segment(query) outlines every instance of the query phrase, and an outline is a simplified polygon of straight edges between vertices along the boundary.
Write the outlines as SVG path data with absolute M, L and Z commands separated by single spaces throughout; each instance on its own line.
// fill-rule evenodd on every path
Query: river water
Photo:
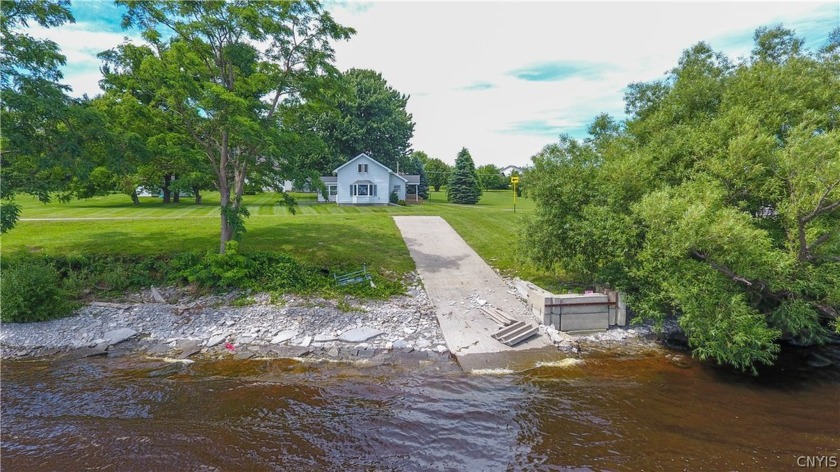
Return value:
M 797 350 L 755 379 L 695 362 L 680 367 L 658 353 L 625 357 L 595 355 L 580 363 L 563 362 L 519 373 L 463 374 L 454 361 L 368 367 L 334 363 L 303 363 L 292 360 L 250 361 L 203 360 L 190 365 L 172 364 L 135 357 L 94 358 L 64 363 L 53 360 L 6 361 L 2 366 L 2 470 L 143 470 L 569 470 L 791 470 L 805 457 L 840 455 L 840 368 L 805 368 Z

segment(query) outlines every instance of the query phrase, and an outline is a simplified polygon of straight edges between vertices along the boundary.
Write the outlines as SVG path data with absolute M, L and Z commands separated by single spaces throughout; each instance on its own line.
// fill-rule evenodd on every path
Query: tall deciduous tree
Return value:
M 405 171 L 409 165 L 410 143 L 414 129 L 412 115 L 407 112 L 406 107 L 409 97 L 392 88 L 379 72 L 363 69 L 351 69 L 340 76 L 340 92 L 331 97 L 334 102 L 334 109 L 320 109 L 304 108 L 300 123 L 317 134 L 327 146 L 328 151 L 321 166 L 321 172 L 329 173 L 343 163 L 361 153 L 366 153 L 393 170 Z
M 476 173 L 476 169 L 472 158 L 469 152 L 466 148 L 462 148 L 456 159 L 455 166 L 447 185 L 447 198 L 450 202 L 464 204 L 474 204 L 478 202 L 481 196 L 481 191 Z
M 50 201 L 50 193 L 65 186 L 69 179 L 63 170 L 61 140 L 55 138 L 57 133 L 65 133 L 69 130 L 59 128 L 60 123 L 67 118 L 71 101 L 65 94 L 69 87 L 58 83 L 63 78 L 59 68 L 67 61 L 55 42 L 33 38 L 25 30 L 31 23 L 45 27 L 55 27 L 75 20 L 69 10 L 69 1 L 19 0 L 12 2 L 4 2 L 0 11 L 0 90 L 2 97 L 2 115 L 0 119 L 0 201 L 0 232 L 5 232 L 15 226 L 20 209 L 13 199 L 18 192 L 36 195 L 43 202 Z
M 440 191 L 440 187 L 447 184 L 452 169 L 448 164 L 437 158 L 430 158 L 424 167 L 427 174 L 429 182 L 436 192 Z
M 500 169 L 496 166 L 492 164 L 487 164 L 477 168 L 476 171 L 482 189 L 489 190 L 507 189 L 507 179 L 501 173 Z
M 819 343 L 837 326 L 840 303 L 840 116 L 836 103 L 840 103 L 840 34 L 832 34 L 830 42 L 817 53 L 804 50 L 802 40 L 782 27 L 758 29 L 752 56 L 734 64 L 702 43 L 686 50 L 665 81 L 633 85 L 627 97 L 628 120 L 620 124 L 602 114 L 590 129 L 591 137 L 582 143 L 565 137 L 533 158 L 534 170 L 529 173 L 529 189 L 537 204 L 536 215 L 524 235 L 534 261 L 559 266 L 588 282 L 607 284 L 629 292 L 635 312 L 660 322 L 665 314 L 676 313 L 696 356 L 745 369 L 774 361 L 780 338 Z
M 246 179 L 259 173 L 280 174 L 290 178 L 304 171 L 285 159 L 280 119 L 284 105 L 316 98 L 322 88 L 324 75 L 334 74 L 332 41 L 348 39 L 354 30 L 339 25 L 316 1 L 294 2 L 179 2 L 130 0 L 120 2 L 129 8 L 122 26 L 140 28 L 152 51 L 131 74 L 138 94 L 151 95 L 150 104 L 177 122 L 202 150 L 211 165 L 220 197 L 221 223 L 220 252 L 224 253 L 226 242 L 244 231 L 244 217 L 248 216 L 247 209 L 241 205 Z

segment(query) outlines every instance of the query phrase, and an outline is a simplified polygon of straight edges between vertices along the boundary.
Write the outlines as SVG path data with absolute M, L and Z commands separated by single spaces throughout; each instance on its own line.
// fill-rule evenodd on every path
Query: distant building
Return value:
M 514 172 L 516 172 L 520 174 L 522 173 L 522 168 L 517 166 L 512 165 L 508 165 L 500 170 L 500 173 L 506 177 L 510 177 Z

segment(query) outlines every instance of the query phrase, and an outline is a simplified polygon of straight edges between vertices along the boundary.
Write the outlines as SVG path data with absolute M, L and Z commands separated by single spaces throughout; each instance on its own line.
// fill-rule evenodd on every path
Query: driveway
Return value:
M 484 304 L 490 304 L 502 310 L 516 319 L 537 325 L 537 320 L 529 314 L 527 306 L 517 298 L 514 291 L 503 280 L 460 236 L 443 218 L 435 216 L 393 216 L 415 262 L 426 291 L 436 308 L 436 315 L 449 349 L 457 358 L 465 372 L 480 369 L 503 369 L 520 370 L 532 367 L 536 361 L 555 359 L 562 357 L 546 335 L 538 334 L 512 348 L 490 337 L 501 327 L 478 309 Z

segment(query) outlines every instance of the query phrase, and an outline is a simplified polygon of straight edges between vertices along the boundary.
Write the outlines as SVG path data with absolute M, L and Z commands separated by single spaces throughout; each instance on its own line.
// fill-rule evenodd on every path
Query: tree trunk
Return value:
M 139 198 L 137 194 L 136 190 L 132 192 L 130 196 L 134 205 L 139 205 L 140 203 Z
M 218 187 L 220 194 L 220 213 L 221 221 L 220 244 L 220 254 L 225 254 L 226 244 L 233 236 L 233 229 L 230 225 L 227 216 L 228 208 L 230 204 L 230 186 L 228 182 L 229 137 L 227 132 L 223 130 L 222 137 L 222 141 L 219 147 L 219 157 L 218 168 L 216 169 L 218 181 Z
M 171 203 L 171 193 L 170 186 L 172 174 L 164 174 L 164 183 L 162 188 L 163 194 L 163 203 Z
M 179 203 L 180 201 L 180 192 L 177 190 L 176 189 L 173 193 L 173 203 Z
M 200 188 L 194 186 L 193 191 L 195 199 L 195 204 L 200 205 L 202 202 L 202 197 L 200 193 Z
M 221 221 L 220 254 L 225 254 L 226 243 L 232 239 L 233 235 L 233 228 L 231 227 L 227 218 L 227 214 L 225 210 L 231 205 L 230 198 L 230 191 L 225 182 L 224 183 L 225 185 L 221 187 L 220 193 Z

